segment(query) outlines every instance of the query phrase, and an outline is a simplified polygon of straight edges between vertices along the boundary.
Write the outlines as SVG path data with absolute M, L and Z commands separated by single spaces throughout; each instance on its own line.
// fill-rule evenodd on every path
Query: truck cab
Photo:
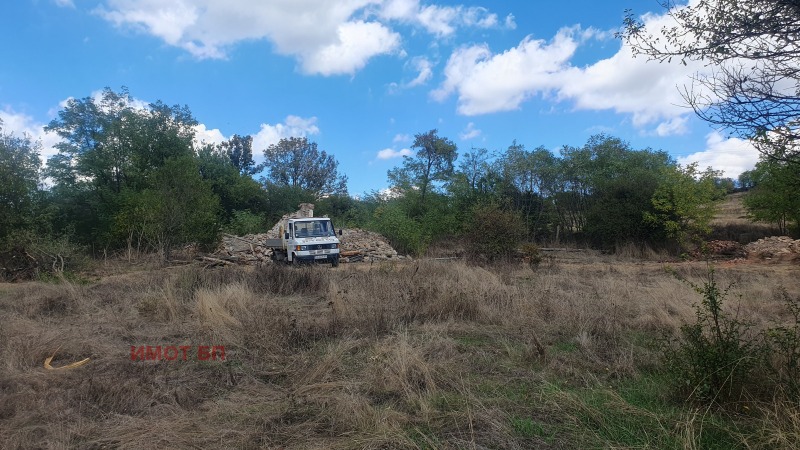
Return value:
M 304 262 L 310 263 L 314 262 L 331 263 L 334 268 L 338 265 L 340 253 L 340 243 L 330 218 L 311 218 L 301 218 L 289 219 L 280 227 L 281 246 L 283 251 L 273 251 L 273 258 L 277 260 L 284 260 L 289 263 L 297 264 Z

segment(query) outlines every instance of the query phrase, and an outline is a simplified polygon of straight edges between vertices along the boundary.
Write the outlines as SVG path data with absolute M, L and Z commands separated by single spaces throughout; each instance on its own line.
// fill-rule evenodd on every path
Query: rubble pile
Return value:
M 313 217 L 313 211 L 314 205 L 307 203 L 301 203 L 299 206 L 299 210 L 289 214 L 284 215 L 266 234 L 267 238 L 274 239 L 280 238 L 279 232 L 281 225 L 289 219 L 306 218 Z
M 393 249 L 384 236 L 377 233 L 361 229 L 356 228 L 352 229 L 343 229 L 339 238 L 341 242 L 342 262 L 353 262 L 364 259 L 371 260 L 404 259 L 403 255 L 398 255 L 397 251 Z
M 280 238 L 279 233 L 280 226 L 286 219 L 313 217 L 313 204 L 302 203 L 298 211 L 286 215 L 266 233 L 238 236 L 223 234 L 220 244 L 214 254 L 203 258 L 206 262 L 222 264 L 254 264 L 271 262 L 272 250 L 266 247 L 266 240 Z M 343 229 L 342 234 L 337 236 L 341 242 L 341 262 L 349 262 L 396 259 L 404 258 L 395 251 L 384 237 L 377 233 L 360 229 Z
M 710 241 L 705 244 L 706 251 L 713 257 L 732 258 L 743 258 L 748 255 L 741 243 L 734 241 Z
M 227 234 L 223 234 L 219 245 L 213 256 L 214 257 L 227 262 L 242 264 L 255 264 L 261 262 L 267 262 L 271 261 L 271 250 L 264 246 L 265 241 L 269 238 L 267 233 L 251 234 L 243 236 L 236 236 Z
M 787 236 L 774 236 L 761 239 L 757 241 L 748 244 L 743 247 L 746 252 L 749 258 L 789 260 L 800 259 L 800 240 L 795 240 Z

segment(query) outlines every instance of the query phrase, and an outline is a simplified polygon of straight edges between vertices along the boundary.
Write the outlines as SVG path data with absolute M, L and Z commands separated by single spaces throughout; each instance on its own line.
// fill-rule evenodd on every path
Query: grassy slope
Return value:
M 730 448 L 738 446 L 790 447 L 798 438 L 796 408 L 755 414 L 758 407 L 723 413 L 685 407 L 671 398 L 658 371 L 654 340 L 694 317 L 695 292 L 665 272 L 664 265 L 569 253 L 545 262 L 537 271 L 523 266 L 472 267 L 456 262 L 423 262 L 292 269 L 283 267 L 208 269 L 191 267 L 121 273 L 90 282 L 0 284 L 0 448 L 264 448 Z M 718 270 L 720 284 L 735 282 L 742 313 L 761 326 L 781 319 L 783 313 L 779 288 L 800 296 L 800 282 L 791 266 L 739 265 Z M 147 345 L 226 345 L 226 361 L 130 361 L 130 346 Z M 45 371 L 42 362 L 57 350 L 54 367 L 89 357 L 88 365 L 67 371 Z M 701 263 L 680 263 L 673 268 L 691 280 L 700 281 L 705 269 Z

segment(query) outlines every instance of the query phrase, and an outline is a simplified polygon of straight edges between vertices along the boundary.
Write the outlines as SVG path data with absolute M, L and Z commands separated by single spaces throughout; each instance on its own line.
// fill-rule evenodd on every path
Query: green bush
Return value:
M 800 398 L 800 297 L 794 298 L 789 295 L 785 288 L 781 288 L 777 296 L 784 302 L 787 307 L 790 318 L 790 324 L 786 326 L 779 326 L 768 329 L 764 332 L 765 345 L 767 346 L 766 365 L 773 374 L 775 383 L 788 395 L 795 400 Z
M 524 260 L 533 268 L 538 267 L 542 260 L 543 259 L 541 253 L 539 246 L 533 243 L 524 243 L 520 248 L 521 253 Z
M 752 387 L 754 369 L 765 353 L 758 335 L 752 331 L 752 325 L 723 310 L 723 302 L 727 295 L 729 289 L 721 290 L 715 280 L 713 268 L 709 268 L 706 280 L 700 285 L 686 281 L 702 297 L 702 301 L 696 305 L 696 322 L 681 326 L 681 340 L 668 339 L 663 349 L 664 362 L 679 392 L 691 400 L 697 400 L 704 403 L 722 403 L 738 400 Z
M 512 257 L 516 252 L 520 244 L 526 236 L 526 229 L 524 221 L 518 212 L 506 210 L 496 203 L 482 203 L 473 207 L 466 232 L 466 236 L 468 240 L 467 251 L 470 257 L 474 259 L 493 261 Z
M 247 210 L 241 211 L 233 211 L 232 216 L 228 224 L 223 229 L 228 233 L 241 236 L 249 234 L 255 234 L 264 232 L 264 221 L 262 217 Z
M 399 204 L 395 203 L 388 203 L 378 207 L 375 211 L 371 220 L 368 228 L 381 234 L 387 238 L 395 249 L 401 253 L 412 254 L 416 256 L 423 254 L 430 241 L 429 236 L 421 225 L 407 215 Z

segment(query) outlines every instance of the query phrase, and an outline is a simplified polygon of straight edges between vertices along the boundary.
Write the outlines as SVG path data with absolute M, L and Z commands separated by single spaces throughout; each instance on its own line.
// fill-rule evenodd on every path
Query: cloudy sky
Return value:
M 28 133 L 42 140 L 47 154 L 56 138 L 41 131 L 68 99 L 95 95 L 106 86 L 118 91 L 124 85 L 140 101 L 188 105 L 199 122 L 198 138 L 218 142 L 234 134 L 253 135 L 256 160 L 263 159 L 260 151 L 283 137 L 306 136 L 340 160 L 340 169 L 349 177 L 351 194 L 386 188 L 386 171 L 401 162 L 415 135 L 435 128 L 456 143 L 461 153 L 478 146 L 494 151 L 506 148 L 515 140 L 530 149 L 541 146 L 557 151 L 563 145 L 582 146 L 592 134 L 603 133 L 624 139 L 634 147 L 666 150 L 682 163 L 697 161 L 734 177 L 753 166 L 758 157 L 745 141 L 730 139 L 694 117 L 683 105 L 678 91 L 701 66 L 649 63 L 643 58 L 635 58 L 615 35 L 628 8 L 655 26 L 665 22 L 656 0 L 566 0 L 558 2 L 511 1 L 377 0 L 17 0 L 4 5 L 0 23 L 2 65 L 0 69 L 0 114 L 5 132 Z

